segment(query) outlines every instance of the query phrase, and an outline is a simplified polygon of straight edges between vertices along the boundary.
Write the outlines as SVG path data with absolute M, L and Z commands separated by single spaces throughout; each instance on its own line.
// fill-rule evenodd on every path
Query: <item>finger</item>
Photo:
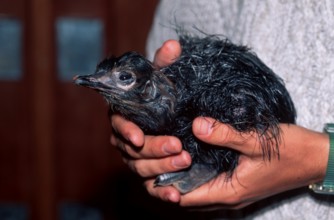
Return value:
M 124 160 L 130 168 L 133 171 L 143 177 L 150 177 L 169 172 L 174 172 L 188 167 L 191 163 L 191 158 L 188 152 L 184 151 L 183 150 L 180 154 L 173 156 L 163 158 L 153 159 L 128 159 L 125 157 L 123 157 Z
M 175 137 L 171 136 L 145 136 L 144 146 L 141 148 L 135 148 L 132 146 L 120 140 L 116 140 L 117 145 L 115 146 L 120 146 L 120 148 L 130 156 L 133 158 L 138 159 L 151 159 L 164 157 L 181 153 L 182 149 L 182 145 L 179 139 Z
M 193 122 L 193 127 L 192 125 L 193 132 L 199 139 L 210 144 L 221 146 L 226 146 L 246 154 L 254 152 L 254 148 L 258 142 L 258 139 L 254 132 L 247 133 L 243 133 L 239 132 L 230 126 L 226 124 L 221 123 L 216 120 L 212 118 L 206 117 L 197 117 Z
M 180 201 L 180 194 L 174 187 L 170 186 L 161 187 L 159 186 L 154 186 L 154 180 L 146 180 L 144 184 L 146 188 L 150 195 L 155 196 L 153 197 L 159 198 L 164 201 L 168 202 L 177 203 Z
M 144 134 L 142 130 L 136 125 L 134 123 L 127 120 L 120 116 L 115 114 L 111 116 L 111 120 L 112 128 L 126 140 L 130 142 L 135 146 L 140 147 L 144 145 Z
M 169 65 L 174 62 L 180 56 L 181 52 L 181 48 L 180 43 L 176 40 L 168 40 L 164 42 L 164 43 L 157 51 L 154 58 L 154 64 L 159 68 Z

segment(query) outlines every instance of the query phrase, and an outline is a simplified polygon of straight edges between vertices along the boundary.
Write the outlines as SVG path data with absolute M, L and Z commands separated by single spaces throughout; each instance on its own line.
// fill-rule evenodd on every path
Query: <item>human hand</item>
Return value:
M 240 152 L 240 157 L 238 165 L 230 179 L 226 179 L 226 175 L 222 174 L 215 179 L 203 185 L 197 189 L 187 194 L 182 195 L 175 189 L 160 187 L 154 187 L 153 180 L 146 181 L 145 185 L 150 194 L 156 197 L 166 200 L 171 197 L 170 201 L 178 202 L 182 206 L 190 207 L 221 208 L 240 208 L 267 197 L 281 192 L 311 184 L 322 180 L 325 175 L 327 164 L 329 148 L 328 135 L 312 131 L 295 125 L 281 124 L 282 138 L 279 149 L 280 149 L 279 159 L 274 157 L 269 161 L 264 159 L 257 135 L 251 134 L 239 133 L 229 126 L 221 123 L 217 123 L 213 118 L 201 118 L 194 119 L 193 126 L 193 131 L 196 136 L 203 141 L 218 146 L 226 146 Z

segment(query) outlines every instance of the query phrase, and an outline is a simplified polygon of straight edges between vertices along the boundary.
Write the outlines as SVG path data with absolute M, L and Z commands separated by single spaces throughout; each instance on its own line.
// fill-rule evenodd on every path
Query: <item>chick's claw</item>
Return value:
M 157 177 L 154 183 L 155 186 L 166 186 L 171 185 L 178 189 L 180 193 L 184 194 L 189 192 L 197 188 L 201 185 L 209 181 L 215 177 L 218 173 L 218 172 L 215 168 L 210 165 L 200 164 L 193 164 L 189 169 L 182 171 L 178 172 L 168 173 L 162 174 L 158 176 Z

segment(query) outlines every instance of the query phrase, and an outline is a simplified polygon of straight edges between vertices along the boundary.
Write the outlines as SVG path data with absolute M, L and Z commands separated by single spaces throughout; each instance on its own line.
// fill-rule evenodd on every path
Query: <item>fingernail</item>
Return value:
M 140 141 L 140 137 L 138 135 L 128 134 L 124 137 L 124 138 L 132 144 L 138 147 L 142 146 L 142 143 Z
M 207 135 L 211 133 L 212 127 L 212 123 L 206 119 L 204 118 L 199 119 L 196 123 L 197 123 L 196 126 L 196 133 L 199 135 Z
M 173 158 L 172 161 L 173 166 L 175 166 L 177 168 L 184 168 L 189 166 L 189 163 L 186 158 L 184 154 L 182 152 L 182 154 Z
M 167 197 L 167 201 L 174 203 L 180 202 L 179 201 L 179 196 L 175 193 L 170 193 L 165 197 Z

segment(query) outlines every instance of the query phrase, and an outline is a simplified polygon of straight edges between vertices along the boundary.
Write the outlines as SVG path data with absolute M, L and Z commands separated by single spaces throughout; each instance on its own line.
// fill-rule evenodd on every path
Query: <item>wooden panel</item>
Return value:
M 0 122 L 0 138 L 1 142 L 0 149 L 0 202 L 27 202 L 29 197 L 30 185 L 31 158 L 30 157 L 29 123 L 28 116 L 29 113 L 27 101 L 23 97 L 26 95 L 21 82 L 0 82 L 0 99 L 1 105 Z
M 27 28 L 29 28 L 27 32 L 27 61 L 27 78 L 29 85 L 31 100 L 31 105 L 32 133 L 32 150 L 33 170 L 32 174 L 33 178 L 33 191 L 34 195 L 31 196 L 32 200 L 32 219 L 56 219 L 54 175 L 54 157 L 53 153 L 54 143 L 54 110 L 55 112 L 54 99 L 55 77 L 54 70 L 55 64 L 53 55 L 54 49 L 54 34 L 52 14 L 52 0 L 30 0 L 27 6 L 27 13 L 28 17 Z
M 154 12 L 157 2 L 156 0 L 139 0 L 135 1 L 131 0 L 115 0 L 111 1 L 110 8 L 110 13 L 107 14 L 109 22 L 111 27 L 108 31 L 108 40 L 112 41 L 112 44 L 108 48 L 110 52 L 117 56 L 125 52 L 125 51 L 134 50 L 139 52 L 145 54 L 145 48 L 147 36 L 151 25 Z
M 102 0 L 70 0 L 72 1 L 64 0 L 59 0 L 55 1 L 55 6 L 54 10 L 56 17 L 61 16 L 82 17 L 104 17 L 106 10 L 107 10 L 106 5 L 108 2 L 112 2 L 114 1 Z
M 6 15 L 18 17 L 24 18 L 25 1 L 26 0 L 0 0 L 0 15 Z
M 0 149 L 0 202 L 25 203 L 29 202 L 29 193 L 31 190 L 31 179 L 30 174 L 32 166 L 31 161 L 31 146 L 29 118 L 30 117 L 29 102 L 27 95 L 27 89 L 26 84 L 21 81 L 0 81 L 0 101 L 1 105 L 0 112 L 0 138 L 1 142 Z M 24 26 L 25 24 L 24 17 L 25 19 L 24 0 L 0 0 L 0 12 L 1 16 L 17 19 Z
M 101 96 L 92 91 L 68 83 L 57 89 L 57 112 L 56 133 L 57 137 L 55 141 L 57 162 L 57 188 L 59 198 L 78 201 L 87 199 L 94 193 L 104 179 L 123 166 L 118 152 L 110 146 L 109 140 L 110 130 L 110 126 L 109 119 L 107 115 L 107 107 Z

